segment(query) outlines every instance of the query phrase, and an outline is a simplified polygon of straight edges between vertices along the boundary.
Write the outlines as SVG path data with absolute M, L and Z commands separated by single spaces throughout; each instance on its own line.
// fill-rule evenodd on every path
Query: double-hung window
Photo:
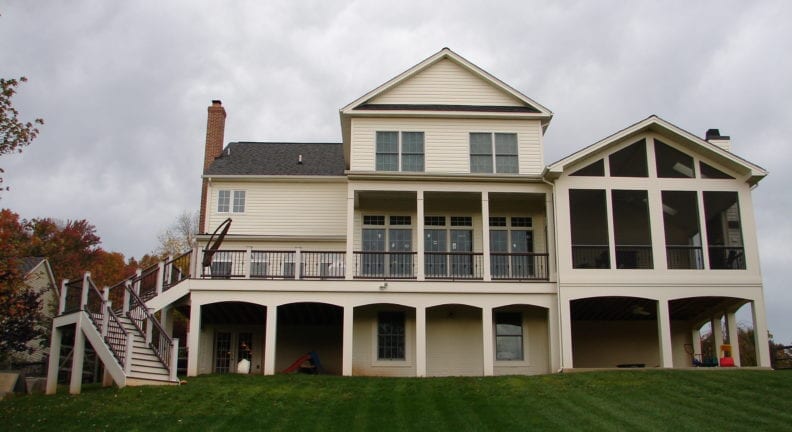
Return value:
M 405 316 L 404 312 L 379 312 L 378 316 L 377 331 L 377 360 L 405 360 Z
M 470 134 L 470 165 L 471 173 L 519 173 L 517 133 L 487 133 L 475 132 Z
M 375 170 L 382 171 L 424 172 L 424 132 L 376 131 L 376 155 Z
M 244 190 L 219 190 L 218 194 L 217 213 L 244 213 L 245 209 L 246 193 Z
M 523 343 L 523 331 L 522 314 L 518 312 L 500 312 L 495 314 L 496 340 L 496 360 L 501 361 L 519 361 L 524 360 Z

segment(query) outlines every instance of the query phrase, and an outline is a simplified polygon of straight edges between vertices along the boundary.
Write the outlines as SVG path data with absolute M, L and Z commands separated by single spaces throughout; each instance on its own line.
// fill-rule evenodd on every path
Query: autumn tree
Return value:
M 189 211 L 185 210 L 177 216 L 176 220 L 166 229 L 158 235 L 159 246 L 157 252 L 161 257 L 165 257 L 169 255 L 179 255 L 195 247 L 197 243 L 197 239 L 199 215 L 197 211 Z
M 17 79 L 6 79 L 0 78 L 0 155 L 12 153 L 19 153 L 35 139 L 39 133 L 38 125 L 44 125 L 42 118 L 37 118 L 31 122 L 18 119 L 19 113 L 12 103 L 12 97 L 16 94 L 18 85 L 28 80 L 24 76 Z M 8 187 L 0 188 L 0 190 L 8 190 Z M 0 185 L 3 180 L 0 176 Z M 0 173 L 4 172 L 0 167 Z
M 40 295 L 24 283 L 24 276 L 21 270 L 21 257 L 26 256 L 25 251 L 28 243 L 29 237 L 24 228 L 24 224 L 16 213 L 3 209 L 0 213 L 0 364 L 4 364 L 11 354 L 28 349 L 26 343 L 43 333 L 39 324 L 41 320 Z

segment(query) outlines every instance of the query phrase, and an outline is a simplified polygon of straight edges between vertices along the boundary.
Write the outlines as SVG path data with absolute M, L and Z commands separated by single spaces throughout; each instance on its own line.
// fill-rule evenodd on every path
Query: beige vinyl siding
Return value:
M 522 102 L 447 58 L 432 65 L 370 101 L 374 104 L 434 104 L 524 106 Z
M 352 122 L 351 143 L 351 171 L 375 171 L 375 137 L 377 131 L 424 131 L 425 153 L 425 173 L 454 174 L 470 173 L 470 154 L 469 133 L 474 132 L 494 132 L 517 133 L 518 143 L 519 174 L 528 175 L 539 175 L 544 167 L 541 145 L 541 126 L 538 120 L 416 118 L 353 118 Z
M 233 218 L 230 234 L 269 235 L 294 235 L 307 236 L 346 235 L 346 183 L 232 182 L 214 181 L 211 186 L 208 216 L 208 230 L 213 230 L 228 217 Z M 217 213 L 218 190 L 246 190 L 245 213 Z

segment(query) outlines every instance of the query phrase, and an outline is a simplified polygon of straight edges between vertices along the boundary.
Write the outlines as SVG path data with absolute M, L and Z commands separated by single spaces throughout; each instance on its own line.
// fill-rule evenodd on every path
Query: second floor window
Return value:
M 471 173 L 519 173 L 518 160 L 518 146 L 516 133 L 470 133 L 470 165 Z
M 376 156 L 375 167 L 377 171 L 389 171 L 424 172 L 424 132 L 412 132 L 378 131 L 376 134 Z
M 243 213 L 245 209 L 246 192 L 241 190 L 219 190 L 218 196 L 217 213 Z

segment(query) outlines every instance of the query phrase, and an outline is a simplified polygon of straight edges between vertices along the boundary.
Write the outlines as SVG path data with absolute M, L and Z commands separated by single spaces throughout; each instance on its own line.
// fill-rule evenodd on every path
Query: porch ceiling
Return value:
M 573 320 L 605 321 L 618 320 L 657 320 L 657 302 L 653 300 L 630 297 L 600 297 L 596 298 L 577 299 L 571 302 L 571 316 Z M 711 316 L 724 311 L 733 311 L 745 304 L 748 300 L 726 297 L 695 297 L 674 300 L 669 302 L 669 314 L 671 320 L 692 321 L 706 320 Z
M 239 302 L 225 302 L 221 303 L 216 303 L 202 306 L 201 314 L 202 322 L 209 324 L 259 324 L 263 325 L 266 321 L 266 307 L 249 303 Z

